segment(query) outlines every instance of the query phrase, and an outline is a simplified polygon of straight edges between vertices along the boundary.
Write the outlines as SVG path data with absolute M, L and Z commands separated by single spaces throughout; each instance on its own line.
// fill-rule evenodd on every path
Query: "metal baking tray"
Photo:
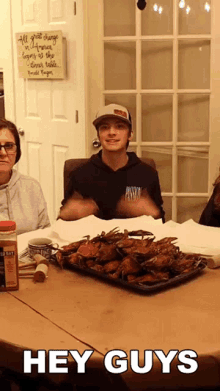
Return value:
M 81 273 L 88 274 L 94 277 L 97 277 L 102 280 L 110 283 L 120 287 L 126 288 L 142 293 L 155 293 L 180 284 L 188 281 L 199 275 L 207 265 L 202 262 L 197 266 L 197 268 L 187 273 L 184 273 L 173 277 L 166 281 L 158 282 L 152 285 L 136 284 L 126 281 L 121 278 L 113 279 L 106 274 L 99 272 L 89 268 L 79 266 L 74 264 L 65 266 L 66 269 L 73 270 Z

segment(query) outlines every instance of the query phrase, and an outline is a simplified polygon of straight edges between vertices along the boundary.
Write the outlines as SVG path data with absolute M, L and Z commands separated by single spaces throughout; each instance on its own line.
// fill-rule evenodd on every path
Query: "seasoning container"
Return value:
M 19 290 L 18 267 L 18 258 L 17 245 L 16 224 L 14 221 L 0 221 L 0 291 Z

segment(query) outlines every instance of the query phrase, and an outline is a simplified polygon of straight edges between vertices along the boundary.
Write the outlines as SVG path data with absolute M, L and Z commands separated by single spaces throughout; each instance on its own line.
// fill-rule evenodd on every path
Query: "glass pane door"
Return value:
M 172 219 L 178 222 L 182 222 L 192 217 L 197 222 L 208 198 L 210 134 L 209 135 L 210 100 L 211 12 L 211 1 L 197 0 L 158 0 L 148 0 L 146 8 L 142 11 L 138 10 L 136 0 L 118 0 L 114 2 L 103 0 L 103 80 L 102 99 L 104 104 L 117 103 L 126 106 L 130 111 L 133 119 L 134 133 L 134 138 L 128 149 L 135 151 L 139 157 L 149 157 L 155 160 L 159 175 L 166 216 L 166 220 Z

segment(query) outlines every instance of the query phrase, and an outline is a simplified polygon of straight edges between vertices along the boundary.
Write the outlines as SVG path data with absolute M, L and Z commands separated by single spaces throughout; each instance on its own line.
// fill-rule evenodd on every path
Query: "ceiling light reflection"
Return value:
M 159 14 L 161 14 L 163 10 L 163 7 L 161 5 L 158 10 Z
M 188 5 L 186 8 L 186 12 L 188 15 L 191 9 Z
M 154 11 L 157 12 L 158 10 L 158 5 L 155 3 L 153 7 Z
M 209 3 L 207 1 L 204 6 L 204 9 L 208 12 L 209 12 L 211 7 Z
M 185 0 L 180 0 L 179 4 L 179 8 L 184 8 L 185 6 Z

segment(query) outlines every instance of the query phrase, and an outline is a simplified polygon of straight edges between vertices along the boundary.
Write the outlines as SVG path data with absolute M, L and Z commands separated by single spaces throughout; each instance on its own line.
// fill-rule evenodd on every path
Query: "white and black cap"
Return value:
M 97 112 L 94 122 L 93 120 L 93 125 L 97 128 L 100 122 L 104 119 L 108 118 L 112 118 L 112 117 L 120 119 L 126 122 L 132 127 L 131 115 L 130 114 L 128 110 L 124 107 L 120 105 L 114 104 L 110 104 L 108 105 L 103 107 Z

